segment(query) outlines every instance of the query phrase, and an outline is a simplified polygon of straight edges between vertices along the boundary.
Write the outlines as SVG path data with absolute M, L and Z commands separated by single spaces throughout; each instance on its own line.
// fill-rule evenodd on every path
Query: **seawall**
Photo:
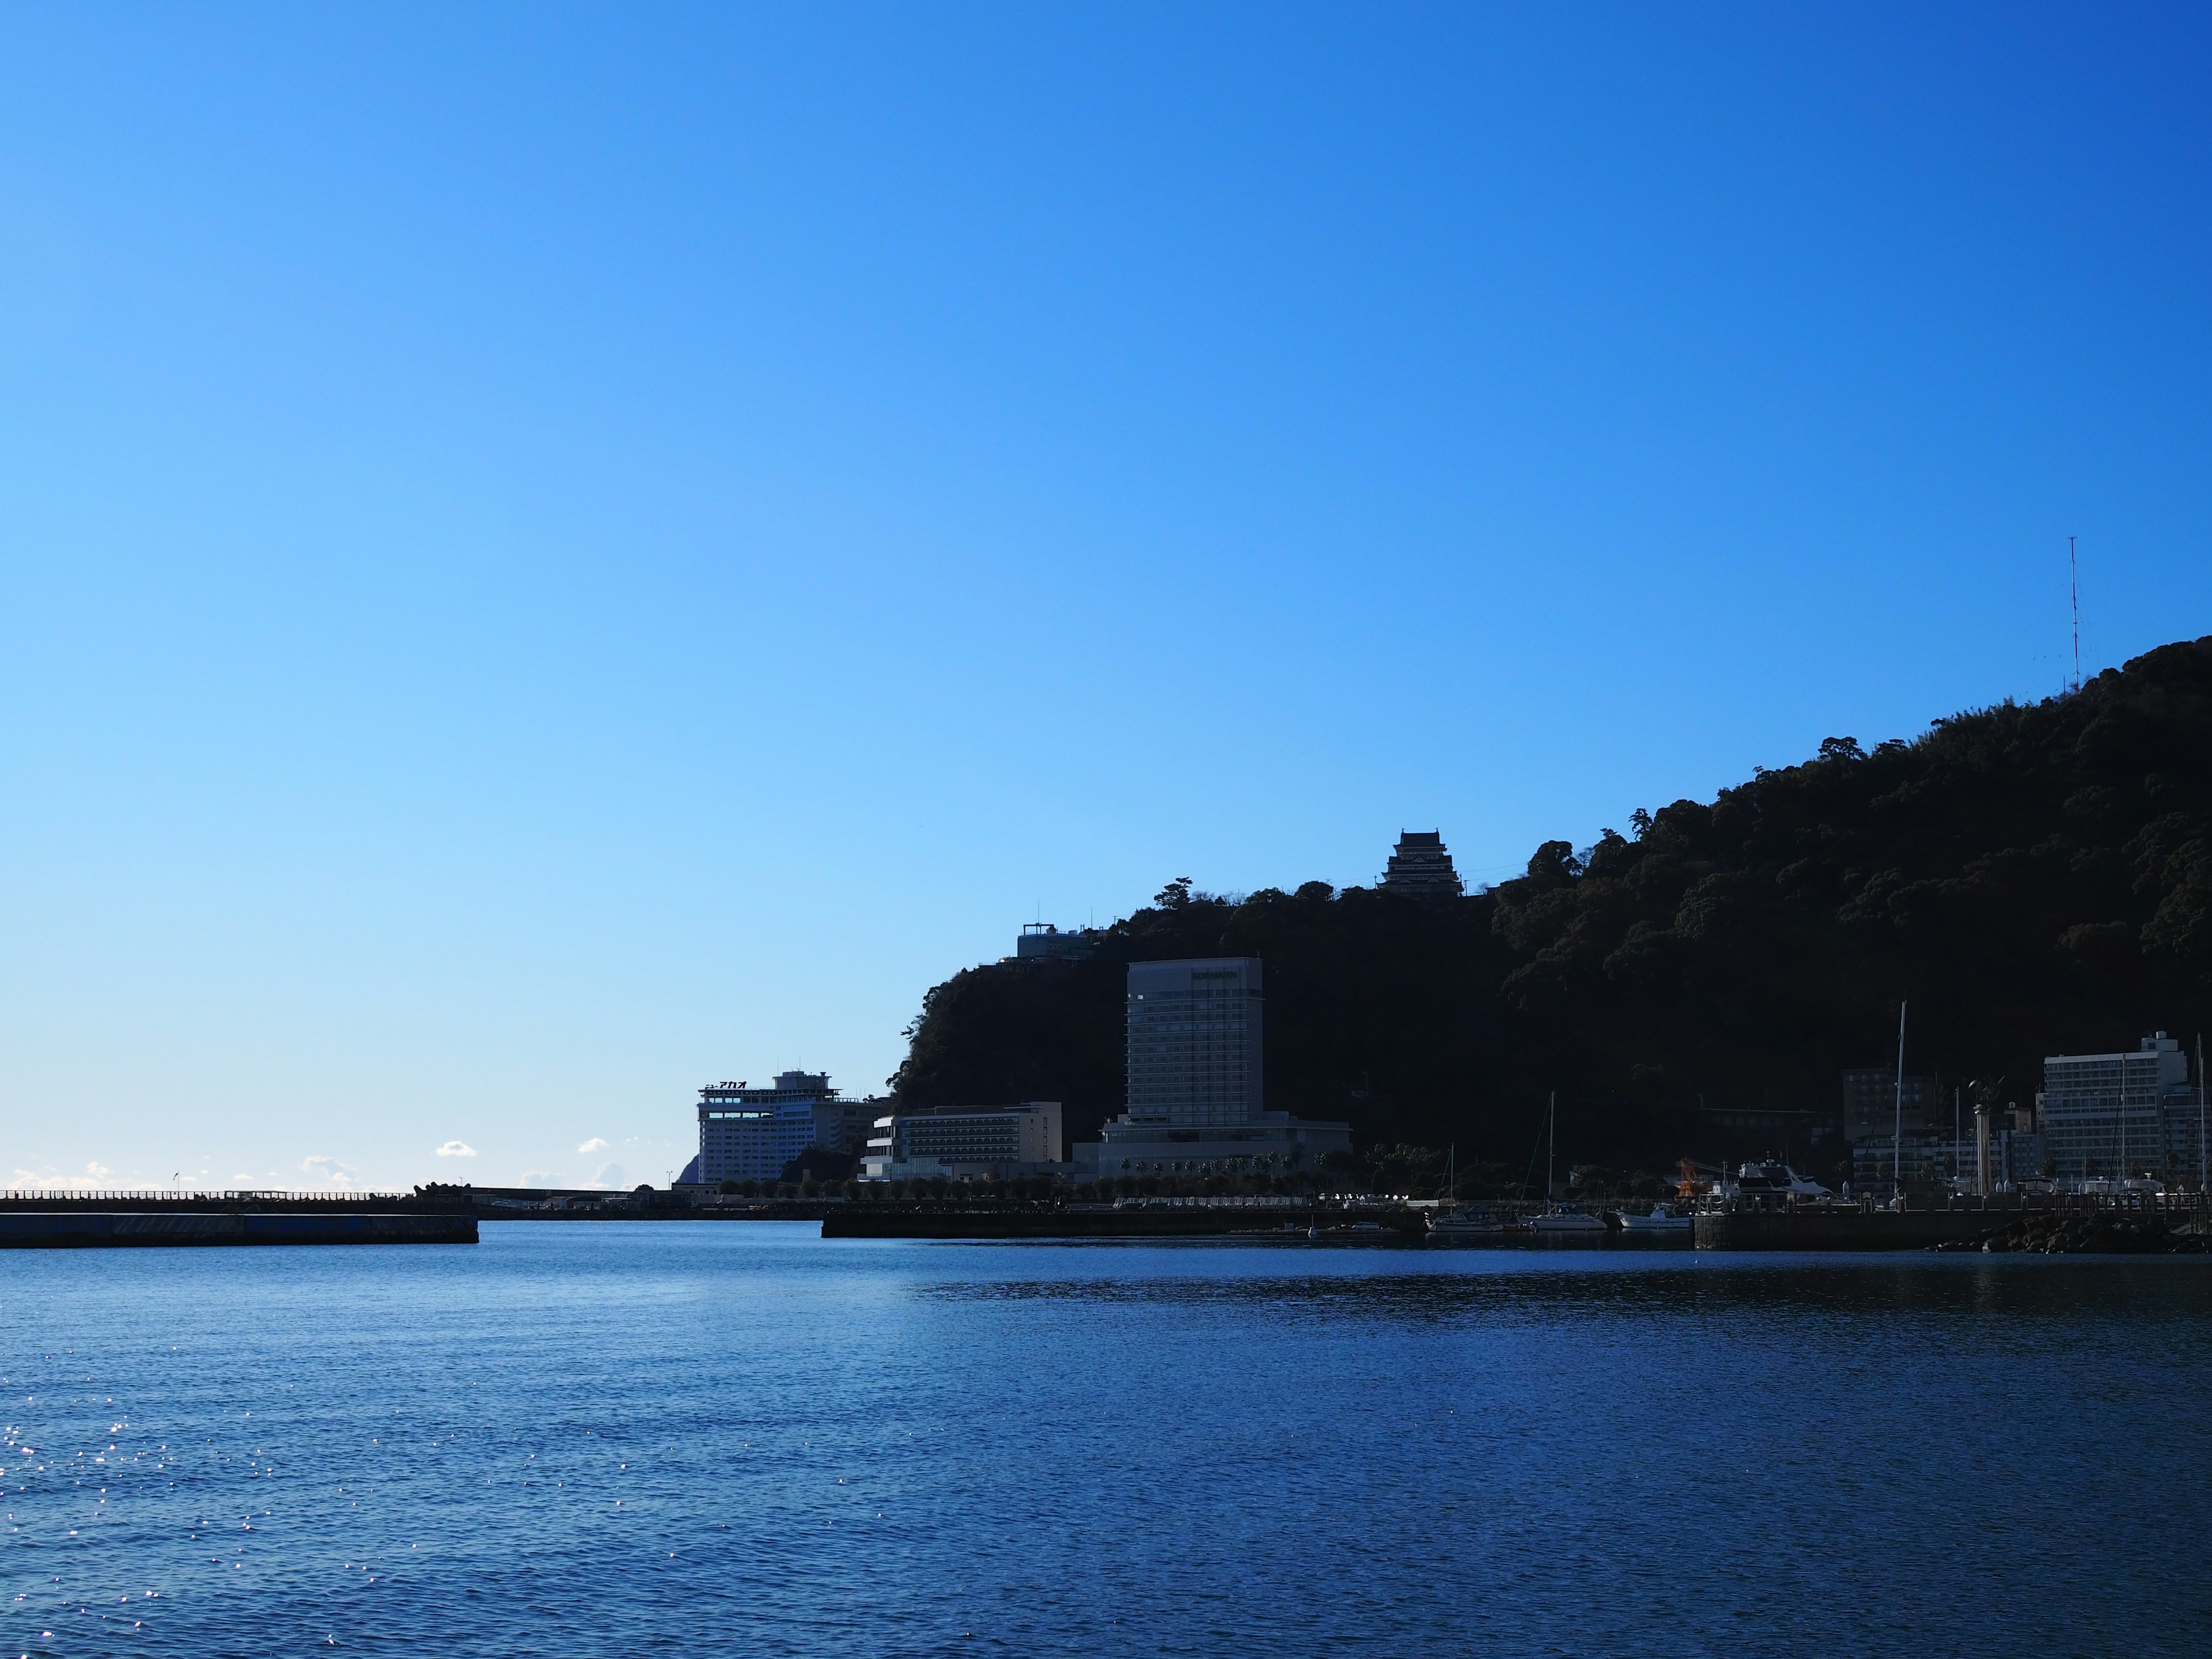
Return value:
M 1346 1212 L 1247 1209 L 1199 1206 L 1152 1209 L 1082 1209 L 1024 1211 L 893 1210 L 890 1206 L 856 1206 L 824 1214 L 821 1229 L 823 1238 L 1013 1239 L 1023 1238 L 1135 1238 L 1246 1235 L 1303 1238 L 1316 1224 L 1329 1242 L 1419 1243 L 1425 1235 L 1418 1213 L 1357 1214 L 1370 1225 L 1358 1227 Z
M 1863 1210 L 1840 1206 L 1779 1211 L 1699 1212 L 1692 1217 L 1692 1242 L 1698 1249 L 1841 1251 L 1919 1249 L 1978 1237 L 2017 1215 L 2018 1212 L 1971 1210 Z
M 478 1224 L 473 1215 L 446 1213 L 173 1210 L 106 1211 L 53 1209 L 0 1212 L 0 1249 L 258 1245 L 468 1243 L 478 1243 Z

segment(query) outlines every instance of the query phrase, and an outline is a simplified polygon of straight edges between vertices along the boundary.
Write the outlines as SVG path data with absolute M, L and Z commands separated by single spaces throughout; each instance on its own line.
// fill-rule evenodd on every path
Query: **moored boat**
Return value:
M 1602 1217 L 1583 1212 L 1555 1208 L 1530 1218 L 1528 1224 L 1529 1230 L 1540 1236 L 1601 1235 L 1607 1231 L 1607 1224 Z
M 1427 1236 L 1432 1242 L 1443 1243 L 1497 1239 L 1516 1235 L 1522 1230 L 1516 1220 L 1490 1205 L 1467 1204 L 1447 1212 L 1431 1212 L 1426 1223 Z
M 1828 1188 L 1798 1174 L 1788 1164 L 1773 1159 L 1741 1164 L 1733 1179 L 1723 1176 L 1717 1188 L 1722 1197 L 1731 1200 L 1824 1200 L 1834 1197 Z

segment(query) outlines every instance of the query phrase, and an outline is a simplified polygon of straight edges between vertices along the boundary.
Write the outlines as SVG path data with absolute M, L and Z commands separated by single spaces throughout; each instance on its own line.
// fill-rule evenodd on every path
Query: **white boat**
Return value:
M 1768 1160 L 1741 1164 L 1735 1179 L 1723 1178 L 1718 1188 L 1723 1198 L 1741 1199 L 1794 1197 L 1804 1200 L 1832 1198 L 1832 1193 L 1824 1186 L 1798 1174 L 1786 1164 Z
M 1595 1236 L 1607 1231 L 1603 1217 L 1563 1208 L 1555 1200 L 1549 1203 L 1546 1212 L 1529 1218 L 1525 1226 L 1538 1237 Z M 1557 1193 L 1553 1179 L 1557 1114 L 1556 1091 L 1550 1096 L 1547 1146 L 1547 1199 Z
M 1427 1222 L 1428 1237 L 1437 1242 L 1500 1238 L 1516 1234 L 1521 1231 L 1517 1224 L 1499 1213 L 1494 1206 L 1486 1205 L 1464 1205 L 1449 1212 L 1431 1212 Z
M 1530 1218 L 1526 1225 L 1538 1236 L 1586 1235 L 1601 1235 L 1607 1231 L 1607 1224 L 1601 1216 L 1567 1210 L 1553 1210 Z
M 1663 1206 L 1655 1205 L 1649 1215 L 1634 1215 L 1625 1210 L 1615 1212 L 1623 1234 L 1636 1235 L 1684 1234 L 1690 1231 L 1692 1224 L 1690 1217 L 1670 1215 Z

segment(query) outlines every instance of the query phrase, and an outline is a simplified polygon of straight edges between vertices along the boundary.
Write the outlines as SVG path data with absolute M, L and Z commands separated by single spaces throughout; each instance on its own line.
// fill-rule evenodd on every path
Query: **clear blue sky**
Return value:
M 2066 535 L 2081 538 L 2085 668 L 2212 629 L 2209 16 L 2201 8 L 1145 6 L 11 6 L 0 17 L 0 1162 L 27 1178 L 281 1182 L 653 1179 L 687 1156 L 696 1085 L 801 1064 L 876 1086 L 929 984 L 1007 950 L 1021 921 L 1116 916 L 1179 874 L 1212 890 L 1372 880 L 1401 827 L 1441 828 L 1465 871 L 1495 879 L 1532 850 L 1806 756 L 1825 735 L 1910 736 L 1948 710 L 2054 690 L 2069 671 Z

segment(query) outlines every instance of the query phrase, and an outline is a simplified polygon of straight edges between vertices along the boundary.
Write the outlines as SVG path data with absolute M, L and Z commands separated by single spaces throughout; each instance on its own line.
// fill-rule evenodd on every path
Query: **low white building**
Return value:
M 1075 1150 L 1084 1179 L 1152 1175 L 1314 1175 L 1322 1172 L 1330 1154 L 1352 1152 L 1352 1137 L 1348 1123 L 1297 1119 L 1282 1112 L 1266 1112 L 1244 1123 L 1192 1129 L 1132 1123 L 1124 1116 L 1103 1125 L 1101 1142 L 1079 1144 Z
M 887 1115 L 877 1119 L 863 1157 L 862 1178 L 869 1180 L 1006 1177 L 1011 1176 L 1068 1172 L 1070 1167 L 1062 1162 L 1062 1109 L 1060 1102 L 1030 1102 L 1006 1107 L 946 1107 Z

